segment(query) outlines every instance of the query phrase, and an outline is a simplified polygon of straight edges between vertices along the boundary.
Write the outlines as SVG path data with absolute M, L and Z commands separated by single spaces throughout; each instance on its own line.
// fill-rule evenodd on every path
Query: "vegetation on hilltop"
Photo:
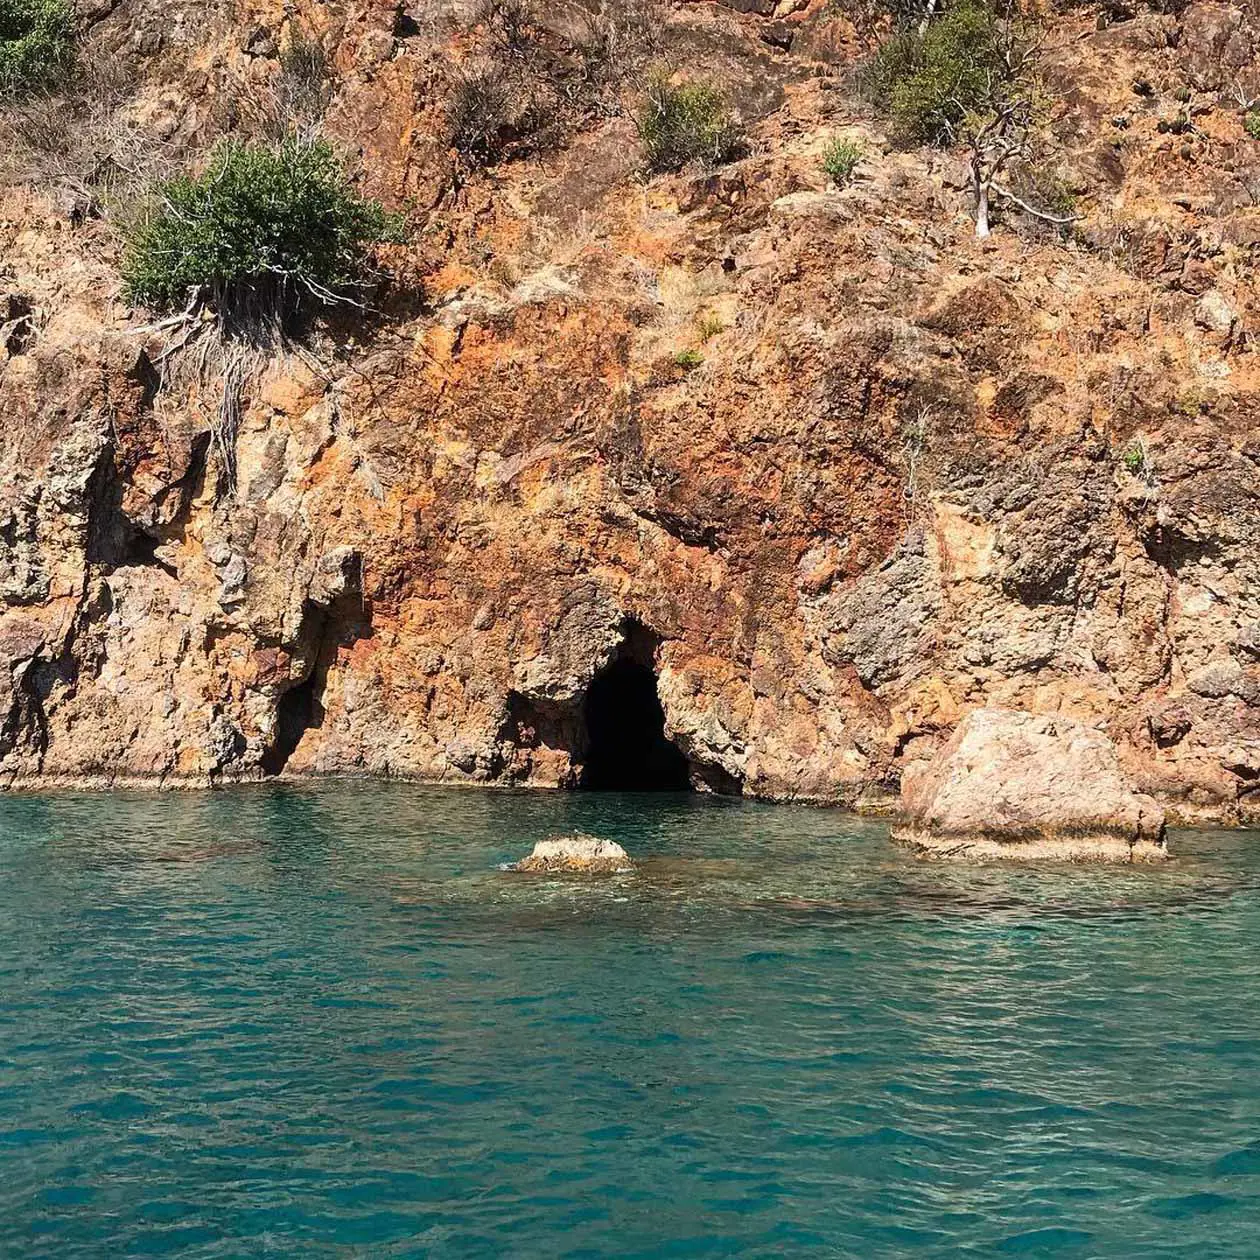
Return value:
M 157 188 L 151 209 L 129 231 L 123 272 L 128 292 L 135 302 L 166 310 L 201 304 L 211 306 L 228 324 L 259 312 L 285 318 L 311 299 L 325 305 L 351 301 L 371 274 L 370 248 L 402 238 L 402 223 L 377 203 L 357 195 L 328 143 L 288 137 L 276 146 L 229 142 L 216 149 L 202 174 L 181 174 Z
M 67 0 L 0 0 L 0 96 L 15 94 L 45 85 L 64 72 L 72 57 L 73 11 Z

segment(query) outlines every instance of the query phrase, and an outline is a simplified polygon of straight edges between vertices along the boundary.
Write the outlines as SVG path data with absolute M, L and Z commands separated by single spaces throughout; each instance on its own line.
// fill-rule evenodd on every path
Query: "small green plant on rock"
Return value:
M 1154 461 L 1144 438 L 1139 435 L 1132 439 L 1125 448 L 1121 456 L 1122 466 L 1128 474 L 1151 485 L 1154 484 L 1155 472 Z
M 1213 394 L 1199 386 L 1191 386 L 1177 394 L 1169 405 L 1173 412 L 1191 418 L 1209 413 L 1212 409 L 1214 401 Z
M 743 147 L 742 136 L 722 93 L 711 85 L 699 83 L 674 85 L 663 75 L 657 75 L 649 83 L 646 102 L 638 118 L 638 128 L 648 166 L 654 172 L 675 172 L 692 163 L 713 167 L 735 159 Z
M 1244 119 L 1244 129 L 1249 137 L 1255 140 L 1260 140 L 1260 110 L 1253 109 L 1247 113 Z
M 209 306 L 226 325 L 254 316 L 282 322 L 310 300 L 326 305 L 350 302 L 372 276 L 370 250 L 375 245 L 401 239 L 402 221 L 356 193 L 329 145 L 291 138 L 275 146 L 227 143 L 216 150 L 202 175 L 180 175 L 157 188 L 148 212 L 130 228 L 123 273 L 132 300 L 161 310 Z
M 72 56 L 73 12 L 68 0 L 0 0 L 0 97 L 40 87 L 56 79 L 69 65 Z
M 290 136 L 276 145 L 228 143 L 215 150 L 202 174 L 183 174 L 160 184 L 150 197 L 146 211 L 124 230 L 126 249 L 123 270 L 127 293 L 133 301 L 171 314 L 150 331 L 169 330 L 172 338 L 159 357 L 163 384 L 183 373 L 204 386 L 211 375 L 221 382 L 220 412 L 211 424 L 212 448 L 218 460 L 218 480 L 233 494 L 236 488 L 236 437 L 241 419 L 243 387 L 300 328 L 299 318 L 309 306 L 363 305 L 362 294 L 375 276 L 370 253 L 375 245 L 402 240 L 404 223 L 355 191 L 340 163 L 327 143 Z M 179 354 L 195 344 L 197 353 Z
M 823 170 L 836 186 L 844 186 L 851 180 L 854 170 L 863 157 L 863 149 L 855 142 L 836 137 L 828 146 L 824 153 Z
M 711 312 L 700 315 L 696 322 L 697 330 L 702 340 L 706 342 L 719 335 L 726 329 L 720 317 Z
M 696 349 L 685 349 L 677 353 L 674 357 L 675 365 L 685 371 L 691 371 L 700 367 L 704 361 L 702 354 Z

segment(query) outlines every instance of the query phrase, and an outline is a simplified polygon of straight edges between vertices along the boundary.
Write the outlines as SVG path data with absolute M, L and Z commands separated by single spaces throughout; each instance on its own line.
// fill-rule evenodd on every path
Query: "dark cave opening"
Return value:
M 585 698 L 586 753 L 579 783 L 584 790 L 681 792 L 690 788 L 689 764 L 682 752 L 664 737 L 664 713 L 657 691 L 656 676 L 650 668 L 633 659 L 620 657 L 594 679 Z
M 321 725 L 325 717 L 322 699 L 323 688 L 320 672 L 317 668 L 306 681 L 284 693 L 277 706 L 277 719 L 274 739 L 262 758 L 261 767 L 265 774 L 272 776 L 282 773 L 307 731 Z

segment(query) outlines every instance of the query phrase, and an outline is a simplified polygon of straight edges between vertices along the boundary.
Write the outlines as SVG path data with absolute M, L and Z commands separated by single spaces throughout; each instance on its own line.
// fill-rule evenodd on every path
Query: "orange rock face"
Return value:
M 576 785 L 589 756 L 590 690 L 618 661 L 656 693 L 665 732 L 699 787 L 766 797 L 877 804 L 941 745 L 964 714 L 987 705 L 1064 715 L 1107 730 L 1136 781 L 1184 816 L 1255 817 L 1260 810 L 1260 452 L 1254 428 L 1259 156 L 1210 49 L 1253 37 L 1242 17 L 1221 36 L 1206 4 L 1099 25 L 1091 10 L 1055 18 L 1047 55 L 1064 167 L 1083 216 L 1070 242 L 1009 214 L 986 242 L 975 240 L 959 160 L 936 151 L 896 152 L 844 86 L 859 44 L 828 5 L 672 5 L 660 57 L 724 84 L 749 126 L 750 153 L 722 170 L 646 178 L 639 172 L 634 82 L 550 149 L 460 178 L 442 136 L 452 73 L 479 54 L 471 4 L 239 4 L 234 20 L 188 6 L 122 0 L 92 20 L 85 47 L 134 60 L 140 87 L 116 109 L 188 159 L 235 126 L 278 74 L 277 51 L 300 25 L 330 49 L 336 80 L 325 128 L 362 171 L 365 189 L 412 215 L 413 244 L 385 251 L 393 277 L 370 313 L 336 316 L 304 352 L 279 354 L 246 382 L 242 422 L 230 445 L 216 429 L 218 386 L 169 369 L 151 315 L 125 306 L 110 216 L 51 180 L 10 177 L 0 204 L 0 769 L 9 783 L 205 783 L 280 775 L 363 774 L 491 784 Z M 828 186 L 821 153 L 837 133 L 858 139 L 865 155 L 849 187 Z M 1158 127 L 1186 107 L 1197 125 L 1182 135 Z

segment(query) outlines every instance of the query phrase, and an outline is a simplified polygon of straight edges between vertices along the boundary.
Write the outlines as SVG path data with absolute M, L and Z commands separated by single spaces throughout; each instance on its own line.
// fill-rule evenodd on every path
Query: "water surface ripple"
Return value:
M 0 798 L 0 1257 L 430 1257 L 905 1256 L 1256 1257 L 1260 1233 L 1260 834 L 1180 833 L 1166 869 L 926 866 L 891 845 L 885 825 L 830 812 L 683 798 L 474 793 L 391 785 L 337 785 L 176 796 L 133 794 Z M 611 837 L 645 860 L 637 873 L 596 882 L 514 876 L 496 869 L 546 835 L 575 827 Z

